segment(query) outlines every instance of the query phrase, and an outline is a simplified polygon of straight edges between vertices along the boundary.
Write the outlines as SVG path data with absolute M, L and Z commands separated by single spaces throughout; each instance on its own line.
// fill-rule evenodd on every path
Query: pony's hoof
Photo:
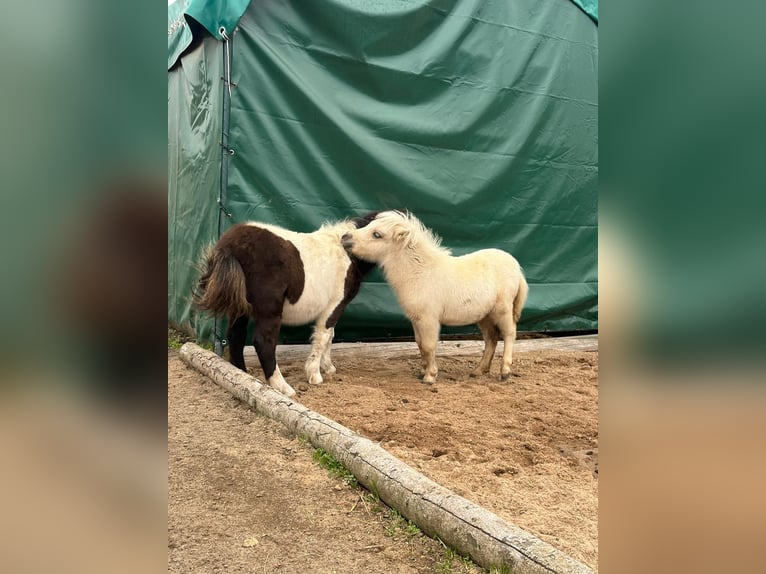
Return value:
M 321 375 L 319 374 L 314 374 L 316 375 L 312 375 L 309 379 L 309 383 L 313 385 L 319 385 L 323 383 L 323 379 Z
M 500 381 L 506 381 L 510 378 L 511 374 L 510 372 L 506 373 L 501 373 Z
M 329 368 L 323 369 L 324 373 L 327 375 L 334 375 L 337 371 L 336 367 L 334 365 L 330 365 Z
M 425 384 L 430 384 L 428 385 L 435 383 L 436 379 L 436 377 L 426 375 L 426 376 L 423 377 L 422 382 Z
M 278 392 L 289 398 L 293 398 L 296 394 L 296 392 L 290 385 L 284 384 L 286 385 L 282 385 L 274 387 Z

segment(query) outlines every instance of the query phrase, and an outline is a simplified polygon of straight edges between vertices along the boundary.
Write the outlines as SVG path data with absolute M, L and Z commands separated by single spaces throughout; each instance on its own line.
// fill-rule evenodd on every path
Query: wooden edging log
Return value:
M 324 449 L 344 465 L 362 485 L 430 536 L 438 538 L 450 547 L 471 558 L 484 568 L 505 567 L 515 574 L 594 574 L 592 569 L 516 526 L 434 482 L 401 461 L 370 440 L 288 398 L 212 353 L 192 343 L 185 343 L 180 350 L 181 359 L 260 413 L 280 422 L 298 436 L 305 437 L 313 446 Z

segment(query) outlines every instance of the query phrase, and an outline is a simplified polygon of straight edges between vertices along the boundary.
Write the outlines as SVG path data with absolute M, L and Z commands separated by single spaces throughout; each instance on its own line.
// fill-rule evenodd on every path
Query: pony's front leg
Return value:
M 327 375 L 331 375 L 335 374 L 337 370 L 332 361 L 331 356 L 332 342 L 334 338 L 334 328 L 330 328 L 330 334 L 329 341 L 326 346 L 321 358 L 320 367 L 321 371 Z
M 273 318 L 261 319 L 256 321 L 254 337 L 254 345 L 265 376 L 269 385 L 286 396 L 291 398 L 296 394 L 294 389 L 286 382 L 276 362 L 276 351 L 277 341 L 281 323 L 280 317 Z
M 424 319 L 420 318 L 413 321 L 413 327 L 418 345 L 420 350 L 424 368 L 423 382 L 429 384 L 434 383 L 438 374 L 438 369 L 435 358 L 440 328 L 439 322 L 429 319 Z
M 320 321 L 315 325 L 314 332 L 312 336 L 312 348 L 304 369 L 309 383 L 314 385 L 321 384 L 323 380 L 320 369 L 325 352 L 332 340 L 334 333 L 334 329 L 323 327 L 324 321 Z

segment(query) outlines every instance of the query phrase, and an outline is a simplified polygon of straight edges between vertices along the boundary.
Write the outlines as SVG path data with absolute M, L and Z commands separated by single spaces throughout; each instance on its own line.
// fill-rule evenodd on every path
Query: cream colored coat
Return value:
M 477 323 L 485 340 L 484 354 L 473 374 L 488 373 L 499 336 L 503 337 L 504 347 L 501 375 L 503 381 L 509 377 L 517 323 L 528 294 L 528 286 L 518 261 L 508 253 L 497 249 L 487 249 L 456 257 L 440 246 L 440 240 L 411 214 L 391 211 L 381 213 L 367 226 L 343 235 L 344 246 L 353 256 L 378 264 L 392 287 L 404 312 L 411 321 L 423 362 L 425 383 L 433 383 L 439 371 L 434 360 L 441 325 L 460 326 Z

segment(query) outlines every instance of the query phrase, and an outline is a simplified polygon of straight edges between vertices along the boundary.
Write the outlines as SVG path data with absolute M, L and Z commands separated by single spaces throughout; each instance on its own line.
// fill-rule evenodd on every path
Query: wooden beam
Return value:
M 413 342 L 373 343 L 336 343 L 332 345 L 332 355 L 337 358 L 372 357 L 386 359 L 400 357 L 420 357 L 417 345 Z M 598 339 L 597 335 L 570 337 L 558 337 L 517 340 L 514 345 L 514 352 L 521 352 L 541 350 L 580 351 L 598 351 Z M 483 341 L 477 340 L 439 341 L 437 349 L 437 361 L 440 356 L 475 356 L 478 363 L 484 347 Z M 305 360 L 308 356 L 311 345 L 278 345 L 277 361 L 298 360 Z M 257 363 L 257 358 L 253 346 L 246 346 L 244 353 L 246 358 Z M 504 344 L 500 341 L 496 350 L 496 356 L 502 355 Z

